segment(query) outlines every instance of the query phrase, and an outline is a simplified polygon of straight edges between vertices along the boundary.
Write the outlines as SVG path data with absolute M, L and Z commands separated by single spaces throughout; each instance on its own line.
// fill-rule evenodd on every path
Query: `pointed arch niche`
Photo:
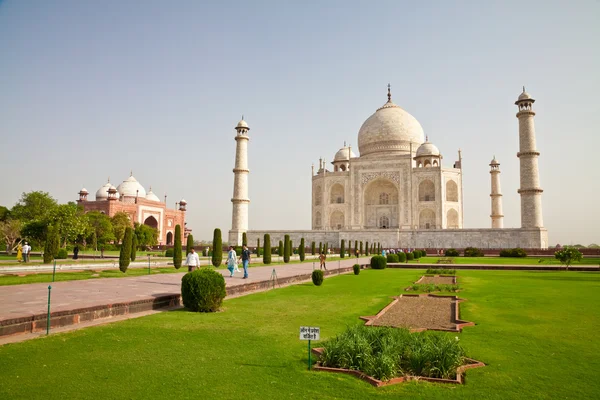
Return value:
M 364 204 L 363 227 L 366 229 L 381 229 L 398 228 L 400 211 L 399 206 L 399 194 L 397 186 L 390 180 L 383 178 L 377 178 L 369 183 L 365 188 L 363 194 Z

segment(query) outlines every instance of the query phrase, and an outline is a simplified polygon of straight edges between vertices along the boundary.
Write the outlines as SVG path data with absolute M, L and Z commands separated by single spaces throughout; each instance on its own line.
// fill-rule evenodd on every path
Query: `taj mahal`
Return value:
M 246 231 L 249 243 L 254 243 L 268 232 L 273 243 L 277 243 L 287 233 L 296 244 L 303 238 L 308 242 L 326 242 L 335 247 L 340 246 L 341 240 L 379 242 L 383 247 L 460 248 L 471 246 L 483 248 L 548 248 L 548 234 L 543 225 L 540 184 L 534 122 L 533 98 L 524 89 L 516 101 L 519 130 L 519 150 L 517 154 L 520 167 L 521 228 L 504 229 L 500 177 L 500 164 L 494 157 L 490 163 L 490 228 L 465 229 L 463 225 L 463 202 L 462 157 L 459 149 L 455 162 L 445 166 L 443 154 L 428 138 L 417 119 L 392 101 L 391 89 L 388 84 L 387 102 L 377 109 L 361 126 L 358 133 L 358 157 L 346 143 L 334 156 L 330 167 L 324 159 L 319 160 L 318 168 L 312 167 L 311 230 L 248 230 L 248 158 L 249 126 L 243 118 L 236 127 L 236 152 L 234 176 L 232 227 L 229 233 L 229 243 L 239 245 Z

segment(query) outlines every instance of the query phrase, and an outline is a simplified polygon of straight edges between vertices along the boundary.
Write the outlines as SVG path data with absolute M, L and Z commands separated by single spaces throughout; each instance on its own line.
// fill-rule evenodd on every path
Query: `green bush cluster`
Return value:
M 396 254 L 398 258 L 398 262 L 400 262 L 402 263 L 407 261 L 407 258 L 406 253 L 402 252 L 400 252 Z
M 172 258 L 174 253 L 174 252 L 173 248 L 168 248 L 165 252 L 165 257 L 167 257 Z
M 448 257 L 455 257 L 460 255 L 458 251 L 457 250 L 453 248 L 448 248 L 450 249 L 446 249 L 444 254 Z
M 499 256 L 504 257 L 523 258 L 527 256 L 526 252 L 521 248 L 514 248 L 510 249 L 505 249 L 501 250 Z
M 386 381 L 398 376 L 409 375 L 436 378 L 452 379 L 456 377 L 457 368 L 465 363 L 465 352 L 457 339 L 441 332 L 426 332 L 410 333 L 406 328 L 376 327 L 369 327 L 362 325 L 356 325 L 347 328 L 345 332 L 323 343 L 324 352 L 321 357 L 322 365 L 326 367 L 341 368 L 360 371 L 379 380 Z
M 56 258 L 57 259 L 67 259 L 68 255 L 68 252 L 66 248 L 60 248 L 58 251 Z
M 480 249 L 473 247 L 468 247 L 464 249 L 464 256 L 467 257 L 482 257 L 485 255 L 484 254 Z
M 413 254 L 414 259 L 418 259 L 422 257 L 422 252 L 419 250 L 415 250 L 412 252 Z
M 407 261 L 415 260 L 414 259 L 414 254 L 412 252 L 408 252 L 407 254 L 406 252 L 406 257 Z
M 458 284 L 414 284 L 410 287 L 412 291 L 417 291 L 429 293 L 437 291 L 438 292 L 455 292 L 461 289 Z
M 313 270 L 311 277 L 312 279 L 313 284 L 317 286 L 321 286 L 323 282 L 324 278 L 324 275 L 322 270 Z
M 455 269 L 437 268 L 430 268 L 426 270 L 426 275 L 453 275 L 457 274 Z
M 353 268 L 354 275 L 359 275 L 360 271 L 360 266 L 359 264 L 355 264 L 354 263 Z
M 390 263 L 396 263 L 400 262 L 399 259 L 398 254 L 393 254 L 389 253 L 391 254 L 387 254 L 387 262 Z
M 202 268 L 188 273 L 183 276 L 182 281 L 181 289 L 183 305 L 188 309 L 195 312 L 214 312 L 219 309 L 226 294 L 225 285 L 225 281 L 222 274 L 210 268 Z
M 376 255 L 372 257 L 370 262 L 372 270 L 373 269 L 385 269 L 387 266 L 387 262 L 386 258 L 380 255 Z

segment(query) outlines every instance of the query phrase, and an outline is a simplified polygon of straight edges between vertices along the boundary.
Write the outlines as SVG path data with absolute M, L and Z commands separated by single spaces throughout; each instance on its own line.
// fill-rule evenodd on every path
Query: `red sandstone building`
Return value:
M 166 203 L 166 195 L 164 203 L 152 192 L 152 188 L 147 192 L 141 184 L 131 175 L 128 179 L 123 181 L 117 188 L 110 184 L 110 180 L 96 192 L 95 201 L 89 201 L 87 197 L 89 193 L 85 188 L 80 190 L 78 203 L 83 206 L 85 212 L 94 211 L 99 211 L 111 217 L 118 212 L 124 212 L 128 214 L 133 227 L 134 222 L 147 225 L 158 230 L 158 239 L 159 245 L 172 245 L 174 241 L 175 226 L 179 224 L 182 228 L 182 240 L 186 239 L 191 230 L 185 227 L 185 215 L 187 202 L 183 199 L 177 203 L 175 209 L 168 209 Z

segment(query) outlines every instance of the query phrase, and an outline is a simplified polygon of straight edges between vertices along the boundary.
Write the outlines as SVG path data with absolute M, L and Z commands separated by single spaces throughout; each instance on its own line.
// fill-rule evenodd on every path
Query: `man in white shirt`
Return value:
M 198 254 L 195 252 L 194 248 L 192 248 L 186 259 L 186 264 L 188 267 L 188 271 L 190 272 L 195 270 L 200 266 L 200 262 Z
M 29 261 L 29 254 L 31 250 L 31 248 L 28 244 L 28 242 L 25 242 L 25 244 L 22 249 L 23 262 L 25 262 L 25 263 Z

